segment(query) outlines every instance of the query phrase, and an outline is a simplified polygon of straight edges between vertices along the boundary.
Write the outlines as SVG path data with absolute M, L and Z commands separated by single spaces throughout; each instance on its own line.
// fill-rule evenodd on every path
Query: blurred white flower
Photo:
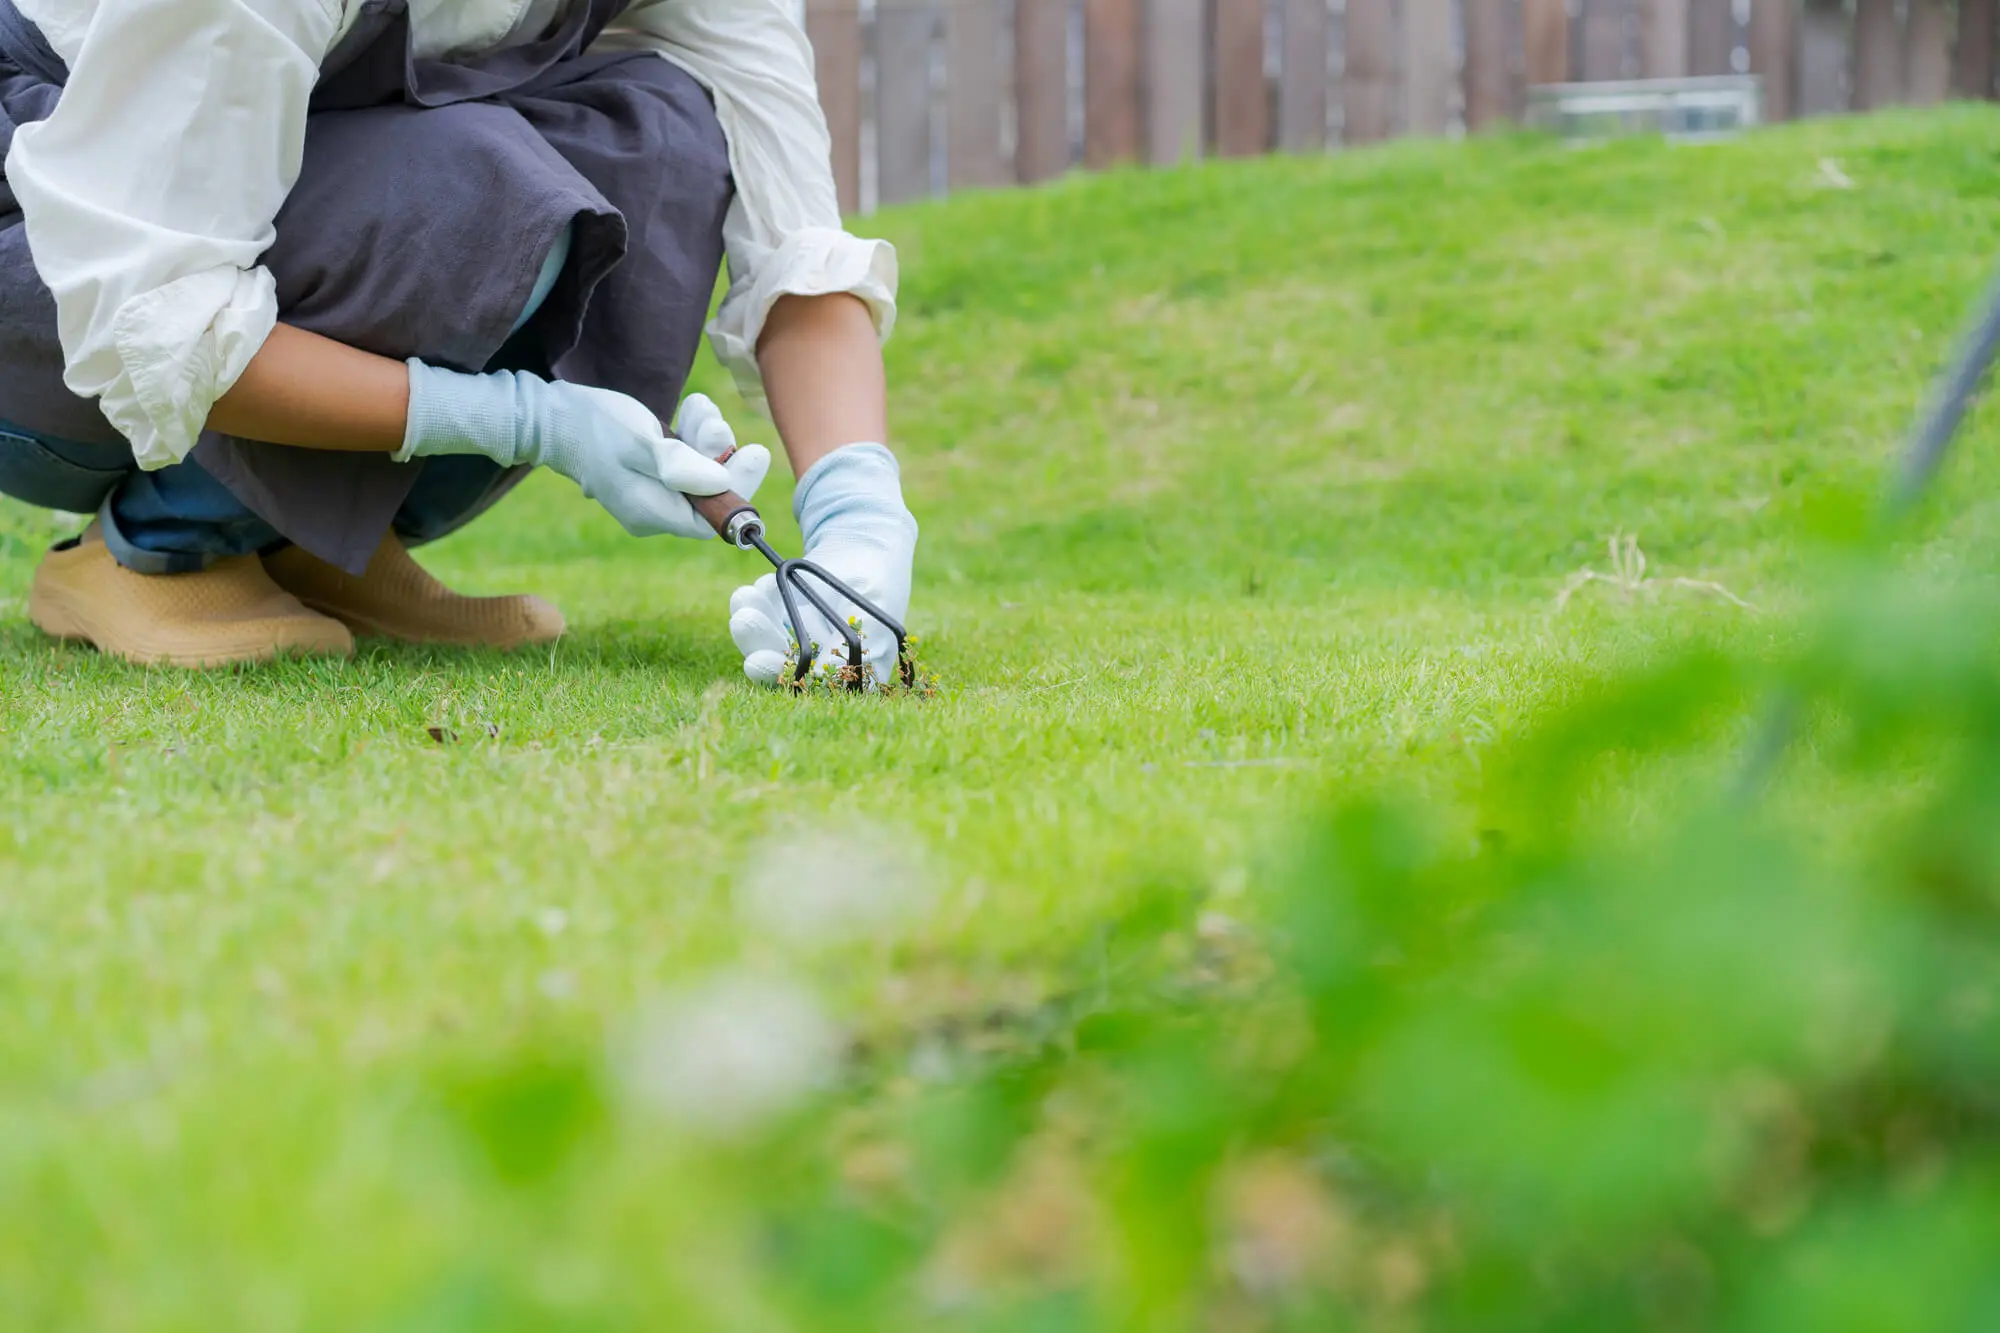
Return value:
M 635 1101 L 693 1130 L 723 1138 L 753 1131 L 828 1085 L 837 1072 L 842 1048 L 842 1033 L 810 992 L 776 978 L 731 973 L 662 1000 L 634 1031 L 622 1061 L 622 1076 Z
M 903 839 L 885 829 L 870 826 L 847 831 L 823 829 L 794 830 L 765 840 L 752 854 L 738 890 L 738 905 L 747 925 L 763 937 L 798 946 L 826 945 L 880 937 L 894 930 L 916 912 L 926 894 L 928 880 Z

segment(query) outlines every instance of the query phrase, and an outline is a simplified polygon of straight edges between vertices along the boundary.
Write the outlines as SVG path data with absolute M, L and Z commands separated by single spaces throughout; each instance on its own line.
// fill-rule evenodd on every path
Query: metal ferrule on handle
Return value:
M 763 528 L 761 516 L 751 503 L 732 492 L 725 492 L 711 496 L 688 496 L 689 500 L 699 515 L 726 541 L 740 549 L 753 549 L 753 539 L 761 535 Z

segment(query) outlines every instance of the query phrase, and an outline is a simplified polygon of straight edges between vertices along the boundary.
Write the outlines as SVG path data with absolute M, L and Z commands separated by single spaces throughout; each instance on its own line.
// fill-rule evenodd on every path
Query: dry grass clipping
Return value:
M 1577 593 L 1593 583 L 1607 584 L 1627 601 L 1656 599 L 1663 589 L 1676 589 L 1719 598 L 1752 613 L 1757 608 L 1717 582 L 1678 577 L 1665 579 L 1649 578 L 1647 558 L 1635 534 L 1615 533 L 1608 542 L 1610 573 L 1587 568 L 1576 571 L 1559 591 L 1555 600 L 1555 611 L 1561 613 Z

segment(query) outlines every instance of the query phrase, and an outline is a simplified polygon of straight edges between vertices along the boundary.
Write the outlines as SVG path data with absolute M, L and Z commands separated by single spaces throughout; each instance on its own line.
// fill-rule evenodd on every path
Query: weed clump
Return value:
M 907 636 L 896 664 L 896 670 L 890 682 L 869 681 L 866 668 L 848 663 L 844 643 L 827 650 L 816 641 L 813 645 L 816 667 L 801 680 L 798 673 L 799 653 L 796 632 L 788 630 L 788 650 L 781 678 L 792 692 L 802 695 L 826 694 L 842 696 L 861 693 L 929 699 L 938 696 L 940 676 L 919 658 L 920 637 L 913 634 Z M 859 616 L 849 616 L 848 624 L 860 637 L 865 651 L 868 633 L 865 623 Z

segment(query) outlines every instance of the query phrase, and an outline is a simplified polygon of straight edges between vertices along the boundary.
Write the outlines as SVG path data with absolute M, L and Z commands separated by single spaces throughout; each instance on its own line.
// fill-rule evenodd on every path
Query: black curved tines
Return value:
M 847 689 L 858 692 L 867 689 L 870 679 L 865 665 L 865 649 L 858 630 L 832 607 L 824 594 L 807 580 L 815 580 L 852 605 L 861 615 L 873 619 L 895 635 L 899 676 L 906 687 L 915 686 L 915 670 L 907 650 L 907 634 L 903 625 L 821 566 L 807 560 L 782 558 L 764 539 L 760 529 L 745 532 L 745 538 L 775 566 L 777 584 L 797 650 L 797 664 L 790 684 L 800 688 L 808 681 L 823 649 L 816 643 L 808 644 L 801 634 L 800 598 L 813 607 L 842 637 L 847 653 Z

